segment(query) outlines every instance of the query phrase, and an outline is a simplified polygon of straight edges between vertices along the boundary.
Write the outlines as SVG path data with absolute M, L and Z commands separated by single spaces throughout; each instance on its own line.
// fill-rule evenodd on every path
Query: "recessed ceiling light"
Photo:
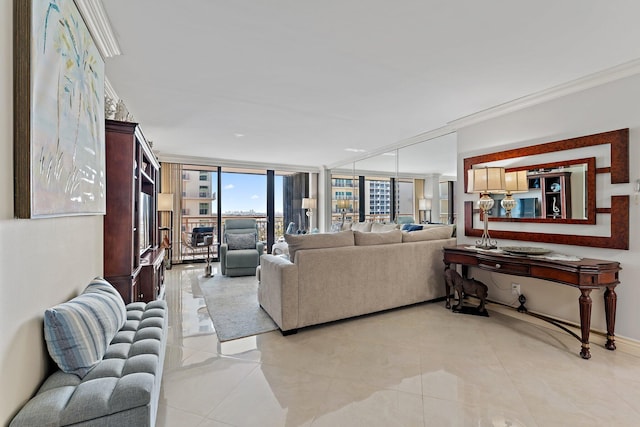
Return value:
M 245 136 L 244 134 L 240 133 L 235 133 L 234 136 L 238 138 L 241 138 Z
M 396 152 L 386 152 L 381 155 L 390 156 L 396 156 Z
M 365 152 L 367 151 L 363 149 L 351 148 L 346 148 L 344 150 L 349 152 L 360 153 Z

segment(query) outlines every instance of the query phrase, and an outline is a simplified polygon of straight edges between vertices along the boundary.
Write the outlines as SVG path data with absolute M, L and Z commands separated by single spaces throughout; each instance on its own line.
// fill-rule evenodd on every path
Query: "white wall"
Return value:
M 520 146 L 548 142 L 624 128 L 630 128 L 630 179 L 633 183 L 640 175 L 640 74 L 567 96 L 458 130 L 458 176 L 463 176 L 463 159 L 470 156 Z M 628 251 L 575 246 L 527 243 L 532 246 L 545 246 L 560 252 L 579 256 L 620 261 L 623 270 L 619 273 L 621 283 L 616 289 L 618 299 L 616 329 L 616 336 L 640 340 L 640 311 L 636 305 L 640 298 L 640 289 L 637 285 L 637 279 L 640 275 L 640 207 L 634 199 L 632 184 L 610 184 L 609 175 L 597 177 L 598 207 L 608 207 L 609 198 L 601 195 L 618 194 L 631 194 L 630 217 L 630 247 Z M 473 270 L 473 276 L 489 285 L 489 298 L 508 303 L 516 303 L 509 289 L 512 282 L 522 284 L 522 292 L 527 296 L 529 309 L 579 323 L 578 304 L 579 291 L 570 287 L 537 280 Z M 465 200 L 475 200 L 475 196 L 464 193 L 463 180 L 459 180 L 456 187 L 456 205 L 458 210 L 459 244 L 472 244 L 476 238 L 464 237 L 464 219 L 463 204 Z M 591 295 L 594 303 L 592 321 L 592 327 L 602 331 L 606 330 L 604 319 L 603 292 L 594 290 Z M 588 227 L 599 233 L 603 226 L 565 226 L 563 233 L 580 233 Z M 597 167 L 609 166 L 608 161 L 601 156 L 596 158 Z M 608 221 L 607 215 L 598 215 L 597 220 L 601 224 Z M 519 244 L 524 242 L 500 241 L 498 245 Z M 533 224 L 522 224 L 522 229 Z M 499 225 L 490 223 L 490 229 Z M 551 227 L 534 224 L 535 227 Z
M 44 310 L 75 295 L 84 288 L 90 279 L 102 273 L 102 216 L 70 217 L 55 219 L 25 220 L 13 220 L 13 110 L 12 42 L 13 24 L 12 1 L 1 1 L 0 6 L 0 104 L 0 200 L 0 382 L 2 389 L 0 401 L 0 425 L 6 425 L 23 404 L 37 389 L 46 374 L 48 360 L 44 343 L 42 323 Z

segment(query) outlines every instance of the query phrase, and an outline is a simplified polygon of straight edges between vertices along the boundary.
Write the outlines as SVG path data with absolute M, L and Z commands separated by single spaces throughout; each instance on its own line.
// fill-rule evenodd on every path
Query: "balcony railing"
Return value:
M 192 235 L 194 228 L 207 227 L 212 228 L 213 244 L 211 256 L 215 258 L 219 257 L 218 250 L 219 247 L 218 242 L 217 216 L 203 216 L 186 218 L 182 217 L 181 230 L 180 251 L 181 259 L 185 261 L 196 260 L 205 260 L 207 255 L 206 250 L 194 250 L 192 243 Z M 265 217 L 233 215 L 223 215 L 221 220 L 224 228 L 224 222 L 228 219 L 243 219 L 252 218 L 256 219 L 258 231 L 258 240 L 266 243 L 267 237 L 267 220 Z M 282 216 L 275 217 L 275 235 L 276 239 L 280 236 L 284 235 L 285 230 Z
M 216 198 L 216 192 L 204 191 L 196 190 L 198 191 L 188 191 L 190 192 L 183 191 L 182 194 L 183 198 L 196 198 L 194 199 L 202 198 L 215 200 Z

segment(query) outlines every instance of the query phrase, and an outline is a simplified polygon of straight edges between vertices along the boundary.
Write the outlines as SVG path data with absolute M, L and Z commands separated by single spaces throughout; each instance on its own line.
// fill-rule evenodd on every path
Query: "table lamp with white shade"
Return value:
M 482 236 L 480 240 L 476 241 L 476 247 L 482 249 L 492 249 L 497 248 L 497 242 L 491 239 L 488 232 L 488 222 L 489 212 L 494 205 L 494 201 L 490 196 L 491 193 L 505 193 L 505 170 L 501 167 L 483 167 L 485 168 L 471 169 L 468 170 L 468 192 L 479 193 L 481 196 L 478 202 L 478 208 L 483 212 L 484 228 Z
M 341 213 L 342 217 L 341 220 L 343 224 L 345 223 L 346 215 L 346 211 L 349 206 L 349 200 L 347 199 L 338 199 L 336 205 L 337 209 L 339 209 Z
M 311 225 L 311 221 L 313 214 L 313 209 L 315 209 L 317 205 L 317 202 L 315 198 L 303 198 L 302 200 L 302 204 L 301 208 L 306 210 L 306 216 L 308 217 L 309 225 L 310 227 Z
M 527 172 L 526 170 L 518 170 L 520 171 L 505 172 L 505 189 L 506 193 L 505 198 L 501 201 L 501 205 L 505 210 L 507 217 L 511 217 L 511 211 L 517 206 L 517 201 L 512 196 L 513 193 L 520 193 L 529 191 L 528 185 Z
M 425 217 L 424 221 L 428 222 L 426 223 L 431 223 L 432 198 L 421 198 L 423 199 L 419 199 L 419 211 L 422 212 L 427 212 L 428 210 L 429 216 L 428 214 L 428 219 Z

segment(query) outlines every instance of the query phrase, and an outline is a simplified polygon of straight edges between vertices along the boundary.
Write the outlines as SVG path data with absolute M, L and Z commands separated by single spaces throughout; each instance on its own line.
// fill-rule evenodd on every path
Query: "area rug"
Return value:
M 266 312 L 259 305 L 257 296 L 258 282 L 256 276 L 238 277 L 228 277 L 218 274 L 211 278 L 200 277 L 200 287 L 204 296 L 207 308 L 219 340 L 223 342 L 276 330 L 278 329 L 276 325 Z

